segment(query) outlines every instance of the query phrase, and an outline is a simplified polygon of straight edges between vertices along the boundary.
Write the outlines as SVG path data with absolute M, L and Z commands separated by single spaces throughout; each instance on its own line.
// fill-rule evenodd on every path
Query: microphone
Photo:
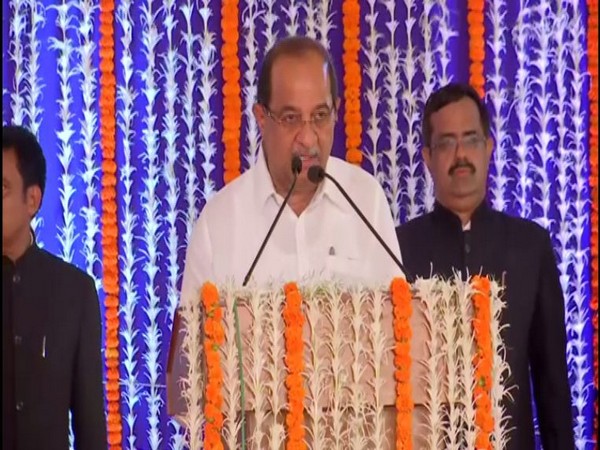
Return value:
M 342 194 L 355 211 L 388 254 L 402 271 L 408 281 L 412 283 L 412 278 L 404 266 L 391 250 L 379 234 L 370 223 L 352 199 L 335 178 L 328 174 L 321 166 L 313 165 L 308 170 L 307 175 L 309 180 L 317 185 L 322 182 L 324 178 L 328 178 L 337 188 Z
M 283 201 L 258 251 L 244 279 L 242 286 L 245 287 L 247 284 L 263 251 L 283 211 L 286 206 L 297 181 L 298 174 L 302 171 L 302 162 L 300 157 L 296 155 L 292 156 L 291 169 L 294 177 L 292 184 Z

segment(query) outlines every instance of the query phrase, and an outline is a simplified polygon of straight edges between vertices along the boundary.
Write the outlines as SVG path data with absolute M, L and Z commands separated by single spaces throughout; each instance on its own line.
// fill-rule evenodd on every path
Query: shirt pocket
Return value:
M 361 271 L 364 265 L 362 261 L 358 257 L 349 255 L 328 255 L 326 259 L 326 269 L 327 273 L 331 278 L 341 280 L 347 282 L 357 282 L 363 278 Z

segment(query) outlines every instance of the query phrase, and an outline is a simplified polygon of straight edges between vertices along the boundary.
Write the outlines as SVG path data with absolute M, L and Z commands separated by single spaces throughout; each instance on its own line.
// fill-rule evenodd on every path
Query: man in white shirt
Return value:
M 383 190 L 375 178 L 362 169 L 337 158 L 330 158 L 339 103 L 335 73 L 329 54 L 317 41 L 304 37 L 292 37 L 279 42 L 267 53 L 258 81 L 258 101 L 253 111 L 262 135 L 262 152 L 254 166 L 215 195 L 204 208 L 194 228 L 188 248 L 180 302 L 199 301 L 200 286 L 207 280 L 217 284 L 232 282 L 240 286 L 293 180 L 291 166 L 292 156 L 297 155 L 302 159 L 302 169 L 288 203 L 254 271 L 250 284 L 264 285 L 271 282 L 277 285 L 290 281 L 307 282 L 333 278 L 348 282 L 362 282 L 371 285 L 388 284 L 392 278 L 404 275 L 334 185 L 327 179 L 318 186 L 308 179 L 307 172 L 312 165 L 320 165 L 344 187 L 399 260 L 400 252 L 391 211 Z M 173 393 L 178 391 L 175 385 L 175 372 L 168 373 L 170 413 L 175 413 Z M 182 336 L 179 332 L 171 349 L 171 357 L 178 357 Z

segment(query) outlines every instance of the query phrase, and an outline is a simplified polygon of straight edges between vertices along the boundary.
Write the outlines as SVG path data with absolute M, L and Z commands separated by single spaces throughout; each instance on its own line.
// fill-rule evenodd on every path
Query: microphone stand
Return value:
M 297 173 L 294 172 L 294 176 L 292 184 L 284 200 L 277 213 L 275 218 L 270 227 L 260 247 L 258 252 L 251 265 L 251 266 L 246 275 L 243 282 L 242 287 L 246 286 L 254 270 L 257 263 L 260 258 L 273 231 L 285 207 L 286 206 L 297 181 Z
M 278 222 L 283 211 L 288 202 L 297 182 L 298 176 L 302 169 L 302 161 L 296 154 L 292 159 L 291 165 L 293 176 L 292 184 L 285 197 L 256 255 L 243 281 L 242 287 L 246 286 L 258 262 L 275 227 Z M 242 343 L 237 298 L 233 305 L 235 326 L 236 330 L 236 344 L 238 352 L 238 361 L 240 388 L 240 403 L 241 423 L 240 423 L 242 443 L 241 448 L 245 450 L 246 446 L 245 427 L 245 388 L 243 364 Z
M 311 182 L 318 184 L 325 178 L 329 179 L 336 187 L 345 198 L 355 211 L 388 254 L 402 271 L 408 281 L 411 282 L 412 278 L 404 266 L 381 237 L 348 194 L 335 178 L 330 175 L 320 166 L 311 166 L 308 171 L 308 177 Z

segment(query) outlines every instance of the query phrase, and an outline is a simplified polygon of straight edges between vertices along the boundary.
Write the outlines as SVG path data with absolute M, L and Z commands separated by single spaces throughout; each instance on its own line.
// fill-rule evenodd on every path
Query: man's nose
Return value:
M 455 154 L 455 159 L 458 161 L 467 161 L 465 147 L 461 141 L 459 140 L 456 145 Z
M 313 147 L 317 144 L 318 140 L 318 136 L 316 132 L 312 123 L 305 121 L 301 126 L 301 127 L 298 131 L 296 138 L 296 141 L 304 147 L 309 148 Z

